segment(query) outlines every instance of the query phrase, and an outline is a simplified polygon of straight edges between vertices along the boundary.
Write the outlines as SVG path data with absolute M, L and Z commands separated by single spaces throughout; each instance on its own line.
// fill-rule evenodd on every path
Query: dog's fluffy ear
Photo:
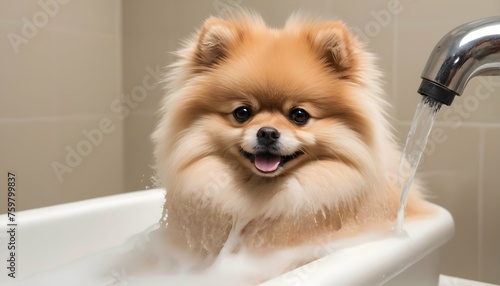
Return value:
M 218 18 L 212 17 L 206 20 L 199 34 L 196 50 L 196 60 L 198 64 L 209 67 L 217 63 L 228 55 L 229 48 L 237 41 L 238 35 L 236 29 L 228 22 Z
M 340 72 L 345 71 L 351 68 L 353 64 L 352 48 L 353 42 L 347 29 L 342 22 L 330 22 L 328 23 L 322 24 L 311 29 L 310 33 L 308 34 L 308 38 L 313 48 L 317 51 L 319 55 L 324 61 L 326 65 L 334 69 L 335 71 Z

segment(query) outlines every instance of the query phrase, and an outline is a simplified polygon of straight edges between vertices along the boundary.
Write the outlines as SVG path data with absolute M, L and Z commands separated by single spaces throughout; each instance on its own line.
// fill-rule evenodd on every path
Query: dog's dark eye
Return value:
M 243 107 L 238 107 L 238 108 L 234 110 L 233 115 L 236 120 L 241 123 L 249 119 L 252 115 L 250 110 L 251 109 L 245 106 L 241 106 Z
M 302 125 L 306 124 L 309 118 L 309 114 L 303 109 L 299 108 L 296 108 L 291 111 L 289 116 L 292 121 L 293 122 L 298 125 Z

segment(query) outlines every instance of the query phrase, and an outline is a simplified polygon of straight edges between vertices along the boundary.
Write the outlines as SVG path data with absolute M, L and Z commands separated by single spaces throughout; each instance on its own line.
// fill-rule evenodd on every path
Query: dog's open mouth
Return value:
M 268 152 L 258 152 L 254 154 L 247 152 L 240 148 L 240 153 L 246 157 L 259 171 L 266 173 L 271 173 L 276 171 L 279 167 L 303 154 L 304 152 L 298 151 L 290 155 L 283 156 L 275 154 Z

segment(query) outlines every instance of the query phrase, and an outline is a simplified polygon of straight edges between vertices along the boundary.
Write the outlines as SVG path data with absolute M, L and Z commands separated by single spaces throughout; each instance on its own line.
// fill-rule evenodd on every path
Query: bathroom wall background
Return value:
M 0 157 L 0 185 L 8 169 L 18 173 L 18 209 L 26 209 L 152 187 L 152 147 L 149 137 L 155 124 L 163 86 L 157 84 L 160 71 L 174 59 L 170 52 L 179 48 L 179 40 L 194 31 L 208 15 L 223 15 L 228 7 L 246 7 L 257 10 L 271 26 L 281 27 L 289 14 L 300 9 L 345 21 L 379 58 L 379 65 L 386 75 L 384 88 L 394 107 L 391 113 L 398 137 L 403 144 L 419 97 L 416 90 L 420 82 L 419 76 L 430 52 L 441 36 L 457 25 L 471 20 L 500 14 L 500 2 L 496 0 L 461 1 L 401 0 L 348 1 L 248 0 L 163 1 L 113 0 L 56 0 L 24 1 L 0 0 Z M 500 284 L 500 181 L 497 174 L 500 167 L 500 78 L 475 78 L 451 107 L 443 107 L 418 173 L 428 186 L 430 199 L 450 210 L 456 220 L 456 237 L 445 246 L 441 273 Z M 6 211 L 5 203 L 0 204 L 0 214 Z M 14 37 L 12 33 L 22 36 L 25 40 Z
M 59 0 L 22 1 L 0 0 L 0 213 L 6 212 L 6 179 L 8 169 L 17 173 L 17 210 L 21 210 L 124 192 L 124 158 L 123 122 L 110 108 L 111 103 L 122 93 L 122 62 L 121 1 L 83 1 Z

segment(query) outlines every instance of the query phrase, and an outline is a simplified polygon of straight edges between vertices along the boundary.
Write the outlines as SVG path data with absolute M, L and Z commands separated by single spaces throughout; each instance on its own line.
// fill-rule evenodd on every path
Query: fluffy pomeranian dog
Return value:
M 178 53 L 179 58 L 168 75 L 168 92 L 162 104 L 162 117 L 152 137 L 154 141 L 157 173 L 167 192 L 165 210 L 168 216 L 168 235 L 170 239 L 198 253 L 217 256 L 227 240 L 230 232 L 238 235 L 237 247 L 264 251 L 329 240 L 380 225 L 394 222 L 399 204 L 400 192 L 395 178 L 400 155 L 386 117 L 386 107 L 380 83 L 381 73 L 374 67 L 374 58 L 340 21 L 318 22 L 296 15 L 289 18 L 282 29 L 268 28 L 259 15 L 242 12 L 225 19 L 210 17 Z M 418 186 L 414 186 L 408 201 L 407 216 L 416 216 L 426 208 Z

